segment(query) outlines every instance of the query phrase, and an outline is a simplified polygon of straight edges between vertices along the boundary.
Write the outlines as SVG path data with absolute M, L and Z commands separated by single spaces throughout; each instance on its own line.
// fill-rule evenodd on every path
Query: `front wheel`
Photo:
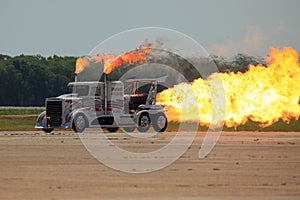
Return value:
M 50 133 L 55 129 L 51 128 L 43 128 L 42 130 L 46 133 Z
M 164 132 L 166 130 L 168 122 L 166 117 L 165 114 L 159 113 L 161 114 L 158 114 L 154 116 L 152 121 L 153 127 L 156 132 Z
M 139 118 L 138 124 L 139 126 L 137 128 L 139 132 L 147 132 L 149 130 L 151 121 L 148 113 L 142 113 Z
M 76 116 L 73 121 L 72 129 L 77 133 L 82 133 L 85 129 L 86 128 L 88 123 L 85 116 L 83 114 L 80 114 L 76 115 Z

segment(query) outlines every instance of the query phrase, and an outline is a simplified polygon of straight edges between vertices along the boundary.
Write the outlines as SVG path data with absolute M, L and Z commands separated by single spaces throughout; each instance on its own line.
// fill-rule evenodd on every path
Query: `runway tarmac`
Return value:
M 137 174 L 120 172 L 104 165 L 92 156 L 82 143 L 78 135 L 70 131 L 56 131 L 52 134 L 46 134 L 40 131 L 20 131 L 16 132 L 0 132 L 0 199 L 180 199 L 184 200 L 207 199 L 300 199 L 300 133 L 292 132 L 223 132 L 214 148 L 206 158 L 198 159 L 198 153 L 205 134 L 198 132 L 192 144 L 180 158 L 170 165 L 154 172 Z M 174 137 L 176 133 L 163 133 L 147 139 L 134 138 L 123 133 L 105 133 L 111 144 L 127 151 L 139 153 L 151 152 L 166 146 Z

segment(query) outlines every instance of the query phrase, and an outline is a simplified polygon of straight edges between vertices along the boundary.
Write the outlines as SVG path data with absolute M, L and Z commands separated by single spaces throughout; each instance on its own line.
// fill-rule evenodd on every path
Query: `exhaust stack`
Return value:
M 78 76 L 77 75 L 79 74 L 75 73 L 74 74 L 74 82 L 78 82 Z
M 107 112 L 107 107 L 108 99 L 107 101 L 108 96 L 107 98 L 108 94 L 107 87 L 108 87 L 107 82 L 107 76 L 104 72 L 103 76 L 104 74 L 104 113 L 106 116 Z

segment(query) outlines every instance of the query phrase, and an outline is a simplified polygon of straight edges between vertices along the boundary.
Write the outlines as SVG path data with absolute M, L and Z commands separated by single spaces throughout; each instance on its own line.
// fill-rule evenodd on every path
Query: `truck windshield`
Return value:
M 77 96 L 87 96 L 89 93 L 89 87 L 85 85 L 72 85 L 68 86 L 68 93 L 75 93 L 79 95 Z
M 152 83 L 150 82 L 134 82 L 126 83 L 125 81 L 125 89 L 124 93 L 127 94 L 148 94 L 150 88 Z

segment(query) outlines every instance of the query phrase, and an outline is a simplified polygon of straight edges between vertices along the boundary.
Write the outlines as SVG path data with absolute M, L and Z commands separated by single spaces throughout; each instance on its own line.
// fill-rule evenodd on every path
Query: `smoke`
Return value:
M 243 35 L 240 39 L 228 38 L 225 40 L 220 42 L 216 42 L 207 46 L 207 48 L 210 53 L 210 54 L 224 57 L 228 57 L 230 58 L 234 56 L 238 53 L 244 53 L 252 55 L 264 55 L 266 54 L 268 49 L 265 49 L 266 44 L 268 39 L 267 35 L 259 26 L 253 25 L 249 25 L 244 27 L 243 31 L 244 31 Z
M 238 47 L 237 42 L 236 42 L 232 39 L 227 39 L 227 40 L 220 42 L 209 45 L 208 48 L 207 48 L 210 54 L 225 57 L 231 57 L 238 53 Z
M 247 26 L 245 29 L 245 33 L 246 31 L 243 41 L 244 47 L 244 51 L 249 53 L 251 54 L 255 54 L 256 52 L 260 52 L 264 43 L 265 43 L 265 35 L 261 29 L 257 26 Z

